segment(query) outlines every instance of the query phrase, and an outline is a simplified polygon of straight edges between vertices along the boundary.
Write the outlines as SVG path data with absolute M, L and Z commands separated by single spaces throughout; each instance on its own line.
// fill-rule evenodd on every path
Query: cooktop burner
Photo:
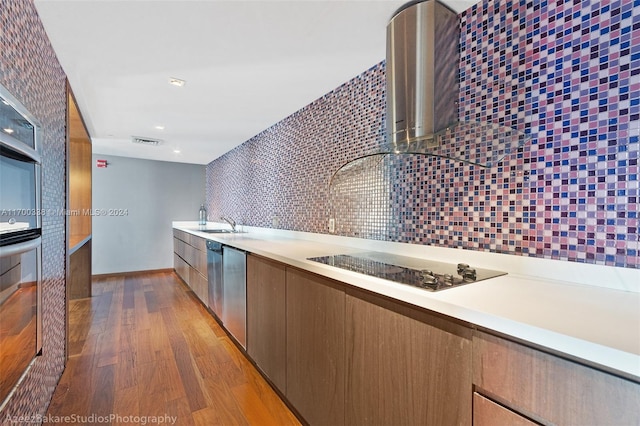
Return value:
M 505 272 L 471 267 L 464 263 L 454 264 L 375 252 L 366 252 L 364 253 L 331 255 L 318 257 L 308 258 L 310 260 L 343 269 L 400 283 L 409 285 L 431 291 L 435 291 L 450 288 L 507 274 Z

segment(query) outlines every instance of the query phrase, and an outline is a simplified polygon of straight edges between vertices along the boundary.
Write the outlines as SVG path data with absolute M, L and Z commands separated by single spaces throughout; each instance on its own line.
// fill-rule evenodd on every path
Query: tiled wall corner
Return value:
M 42 123 L 43 137 L 42 145 L 43 173 L 42 208 L 48 211 L 62 211 L 65 207 L 65 175 L 66 77 L 47 38 L 32 1 L 0 0 L 0 82 Z M 42 253 L 43 261 L 42 282 L 43 302 L 43 352 L 13 396 L 0 414 L 0 422 L 4 422 L 10 416 L 31 416 L 44 414 L 64 367 L 65 356 L 65 216 L 43 216 L 43 238 Z

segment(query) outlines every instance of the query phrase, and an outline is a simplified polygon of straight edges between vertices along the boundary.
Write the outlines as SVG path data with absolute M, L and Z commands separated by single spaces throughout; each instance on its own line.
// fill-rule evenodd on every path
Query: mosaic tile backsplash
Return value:
M 329 217 L 335 220 L 337 234 L 364 238 L 480 250 L 634 268 L 640 268 L 638 225 L 640 109 L 640 0 L 529 2 L 488 0 L 461 14 L 460 67 L 460 119 L 503 124 L 533 136 L 521 152 L 510 155 L 500 165 L 484 168 L 441 158 L 410 155 L 372 156 L 329 186 L 333 173 L 349 161 L 373 153 L 385 138 L 385 68 L 382 62 L 207 165 L 207 201 L 211 220 L 226 214 L 248 225 L 327 233 Z
M 41 122 L 43 138 L 42 142 L 43 174 L 42 208 L 49 211 L 62 211 L 66 206 L 65 168 L 66 146 L 66 77 L 49 42 L 32 1 L 0 0 L 0 82 Z M 44 215 L 42 226 L 42 279 L 43 351 L 0 414 L 0 424 L 36 424 L 39 416 L 45 413 L 56 385 L 64 368 L 65 356 L 65 217 L 61 215 Z M 28 421 L 10 422 L 21 416 L 27 416 Z

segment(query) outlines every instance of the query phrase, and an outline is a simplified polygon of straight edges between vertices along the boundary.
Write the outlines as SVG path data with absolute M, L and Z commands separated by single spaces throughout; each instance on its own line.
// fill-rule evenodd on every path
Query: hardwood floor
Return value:
M 96 279 L 93 284 L 93 297 L 70 301 L 69 361 L 55 392 L 47 414 L 50 420 L 67 416 L 90 416 L 83 423 L 94 423 L 97 416 L 110 417 L 112 421 L 104 424 L 135 424 L 131 420 L 136 417 L 177 417 L 176 425 L 300 425 L 298 421 L 268 384 L 238 349 L 192 293 L 173 273 L 162 272 L 139 275 Z

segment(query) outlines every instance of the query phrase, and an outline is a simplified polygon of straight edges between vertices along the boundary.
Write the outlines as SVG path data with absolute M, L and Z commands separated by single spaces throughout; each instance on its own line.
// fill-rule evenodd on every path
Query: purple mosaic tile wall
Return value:
M 620 266 L 640 267 L 638 228 L 638 179 L 640 71 L 640 1 L 484 2 L 462 16 L 461 63 L 461 79 L 465 84 L 461 94 L 461 116 L 467 119 L 482 117 L 530 132 L 535 137 L 520 160 L 531 181 L 522 182 L 522 188 L 506 184 L 502 175 L 491 176 L 492 184 L 484 179 L 485 199 L 503 202 L 490 224 L 489 235 L 496 234 L 498 251 L 513 251 L 538 256 Z
M 488 0 L 461 14 L 460 117 L 466 120 L 499 122 L 533 135 L 524 150 L 505 159 L 502 164 L 485 169 L 449 160 L 415 156 L 393 156 L 350 184 L 361 197 L 342 204 L 329 191 L 330 176 L 347 161 L 372 152 L 384 137 L 384 63 L 373 68 L 207 165 L 207 200 L 212 219 L 223 214 L 236 217 L 250 225 L 326 233 L 328 217 L 335 215 L 338 233 L 352 236 L 498 252 L 634 268 L 640 267 L 638 228 L 638 161 L 640 124 L 640 1 L 596 1 L 520 2 Z M 387 181 L 389 190 L 379 183 Z
M 65 175 L 66 77 L 49 42 L 32 1 L 0 0 L 0 83 L 10 91 L 42 124 L 43 189 L 42 194 L 42 208 L 48 211 L 60 211 L 65 208 Z M 42 273 L 43 309 L 43 355 L 39 357 L 0 415 L 0 423 L 4 424 L 10 416 L 29 416 L 44 414 L 64 367 L 65 356 L 65 216 L 48 215 L 43 217 Z
M 210 220 L 217 220 L 221 215 L 233 217 L 237 222 L 253 226 L 270 227 L 275 224 L 279 228 L 312 232 L 322 232 L 326 231 L 328 185 L 333 172 L 348 161 L 374 149 L 378 146 L 383 134 L 381 124 L 384 120 L 384 65 L 378 65 L 281 121 L 208 165 L 206 169 L 208 211 Z

